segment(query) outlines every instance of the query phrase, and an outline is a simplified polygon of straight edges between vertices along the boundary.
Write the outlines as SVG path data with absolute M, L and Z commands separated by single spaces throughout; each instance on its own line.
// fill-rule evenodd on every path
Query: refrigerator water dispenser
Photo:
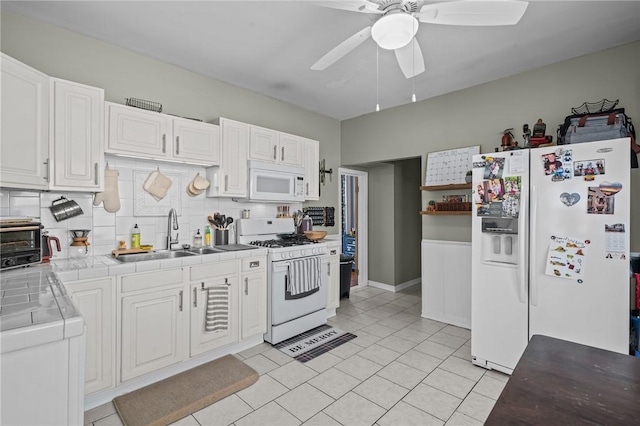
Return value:
M 488 262 L 517 265 L 518 261 L 518 223 L 517 219 L 490 218 L 482 218 L 482 262 Z

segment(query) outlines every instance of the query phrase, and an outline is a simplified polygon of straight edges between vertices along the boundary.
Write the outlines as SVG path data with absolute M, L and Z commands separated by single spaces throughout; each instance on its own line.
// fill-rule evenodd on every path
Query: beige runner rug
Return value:
M 259 376 L 256 371 L 232 355 L 227 355 L 223 357 L 134 391 L 115 398 L 113 402 L 120 417 L 126 426 L 151 425 L 157 426 L 170 424 L 238 391 L 255 383 Z

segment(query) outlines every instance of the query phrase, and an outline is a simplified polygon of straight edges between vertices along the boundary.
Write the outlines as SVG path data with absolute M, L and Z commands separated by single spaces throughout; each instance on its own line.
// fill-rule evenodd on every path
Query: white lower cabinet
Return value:
M 267 326 L 267 297 L 266 256 L 261 256 L 241 260 L 241 289 L 241 317 L 240 321 L 241 325 L 241 338 L 245 338 L 259 334 L 265 334 Z
M 338 249 L 329 249 L 329 255 L 325 258 L 325 262 L 327 262 L 327 272 L 328 276 L 327 283 L 327 293 L 328 297 L 327 304 L 327 309 L 335 309 L 339 307 L 340 295 L 340 254 Z
M 200 354 L 238 341 L 239 332 L 237 267 L 235 261 L 227 261 L 216 265 L 212 272 L 218 276 L 208 278 L 198 282 L 191 283 L 190 287 L 191 295 L 190 318 L 190 356 L 192 357 Z M 205 266 L 193 266 L 191 270 L 191 276 L 200 275 L 202 270 L 208 268 Z M 211 324 L 213 330 L 207 331 L 206 327 L 208 314 L 215 317 L 217 323 Z M 211 301 L 208 297 L 211 290 Z
M 186 303 L 182 269 L 176 269 L 128 275 L 120 277 L 121 338 L 120 381 L 123 382 L 142 375 L 183 361 L 187 343 L 185 334 L 187 321 L 188 307 Z
M 115 386 L 115 350 L 116 320 L 115 303 L 116 289 L 114 276 L 96 279 L 78 281 L 64 284 L 69 295 L 82 315 L 86 325 L 85 395 Z

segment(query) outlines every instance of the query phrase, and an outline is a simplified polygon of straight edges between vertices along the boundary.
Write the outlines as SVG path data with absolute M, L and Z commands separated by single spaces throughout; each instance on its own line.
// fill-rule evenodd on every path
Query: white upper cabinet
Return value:
M 59 190 L 81 190 L 100 191 L 103 187 L 103 176 L 102 172 L 104 156 L 104 89 L 97 88 L 59 79 L 51 78 L 51 90 L 53 102 L 51 112 L 51 166 L 51 176 L 50 189 Z
M 220 129 L 217 125 L 176 117 L 132 107 L 107 102 L 108 131 L 106 153 L 132 155 L 140 158 L 163 159 L 211 166 L 220 164 Z
M 314 140 L 303 138 L 304 146 L 304 157 L 305 179 L 305 200 L 320 200 L 319 177 L 319 142 Z
M 37 189 L 48 189 L 49 129 L 49 80 L 48 76 L 2 53 L 0 57 L 1 81 L 1 108 L 0 171 L 0 186 L 7 187 Z
M 289 134 L 278 132 L 278 161 L 285 164 L 303 166 L 303 156 L 304 144 L 301 137 Z
M 210 165 L 219 165 L 220 161 L 220 130 L 218 125 L 199 122 L 192 120 L 180 118 L 173 118 L 173 157 L 192 162 L 204 162 Z
M 250 125 L 249 150 L 249 158 L 255 160 L 260 160 L 272 162 L 277 161 L 278 147 L 278 132 L 274 130 L 264 128 L 257 126 Z
M 167 133 L 171 131 L 170 118 L 166 115 L 117 104 L 106 102 L 108 130 L 106 153 L 125 154 L 145 157 L 168 158 L 167 140 L 171 140 L 171 135 Z
M 250 125 L 249 148 L 249 159 L 266 161 L 299 166 L 303 166 L 303 154 L 304 144 L 301 137 L 257 126 Z
M 221 139 L 221 163 L 218 175 L 218 195 L 221 196 L 243 198 L 247 196 L 247 164 L 249 129 L 249 125 L 220 117 Z

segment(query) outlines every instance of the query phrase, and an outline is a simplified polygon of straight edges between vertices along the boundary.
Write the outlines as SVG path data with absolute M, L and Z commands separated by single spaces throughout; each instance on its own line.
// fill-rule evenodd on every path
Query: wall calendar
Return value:
M 466 172 L 472 169 L 473 155 L 480 153 L 480 146 L 469 147 L 428 153 L 426 171 L 425 186 L 447 185 L 454 184 L 464 184 Z

